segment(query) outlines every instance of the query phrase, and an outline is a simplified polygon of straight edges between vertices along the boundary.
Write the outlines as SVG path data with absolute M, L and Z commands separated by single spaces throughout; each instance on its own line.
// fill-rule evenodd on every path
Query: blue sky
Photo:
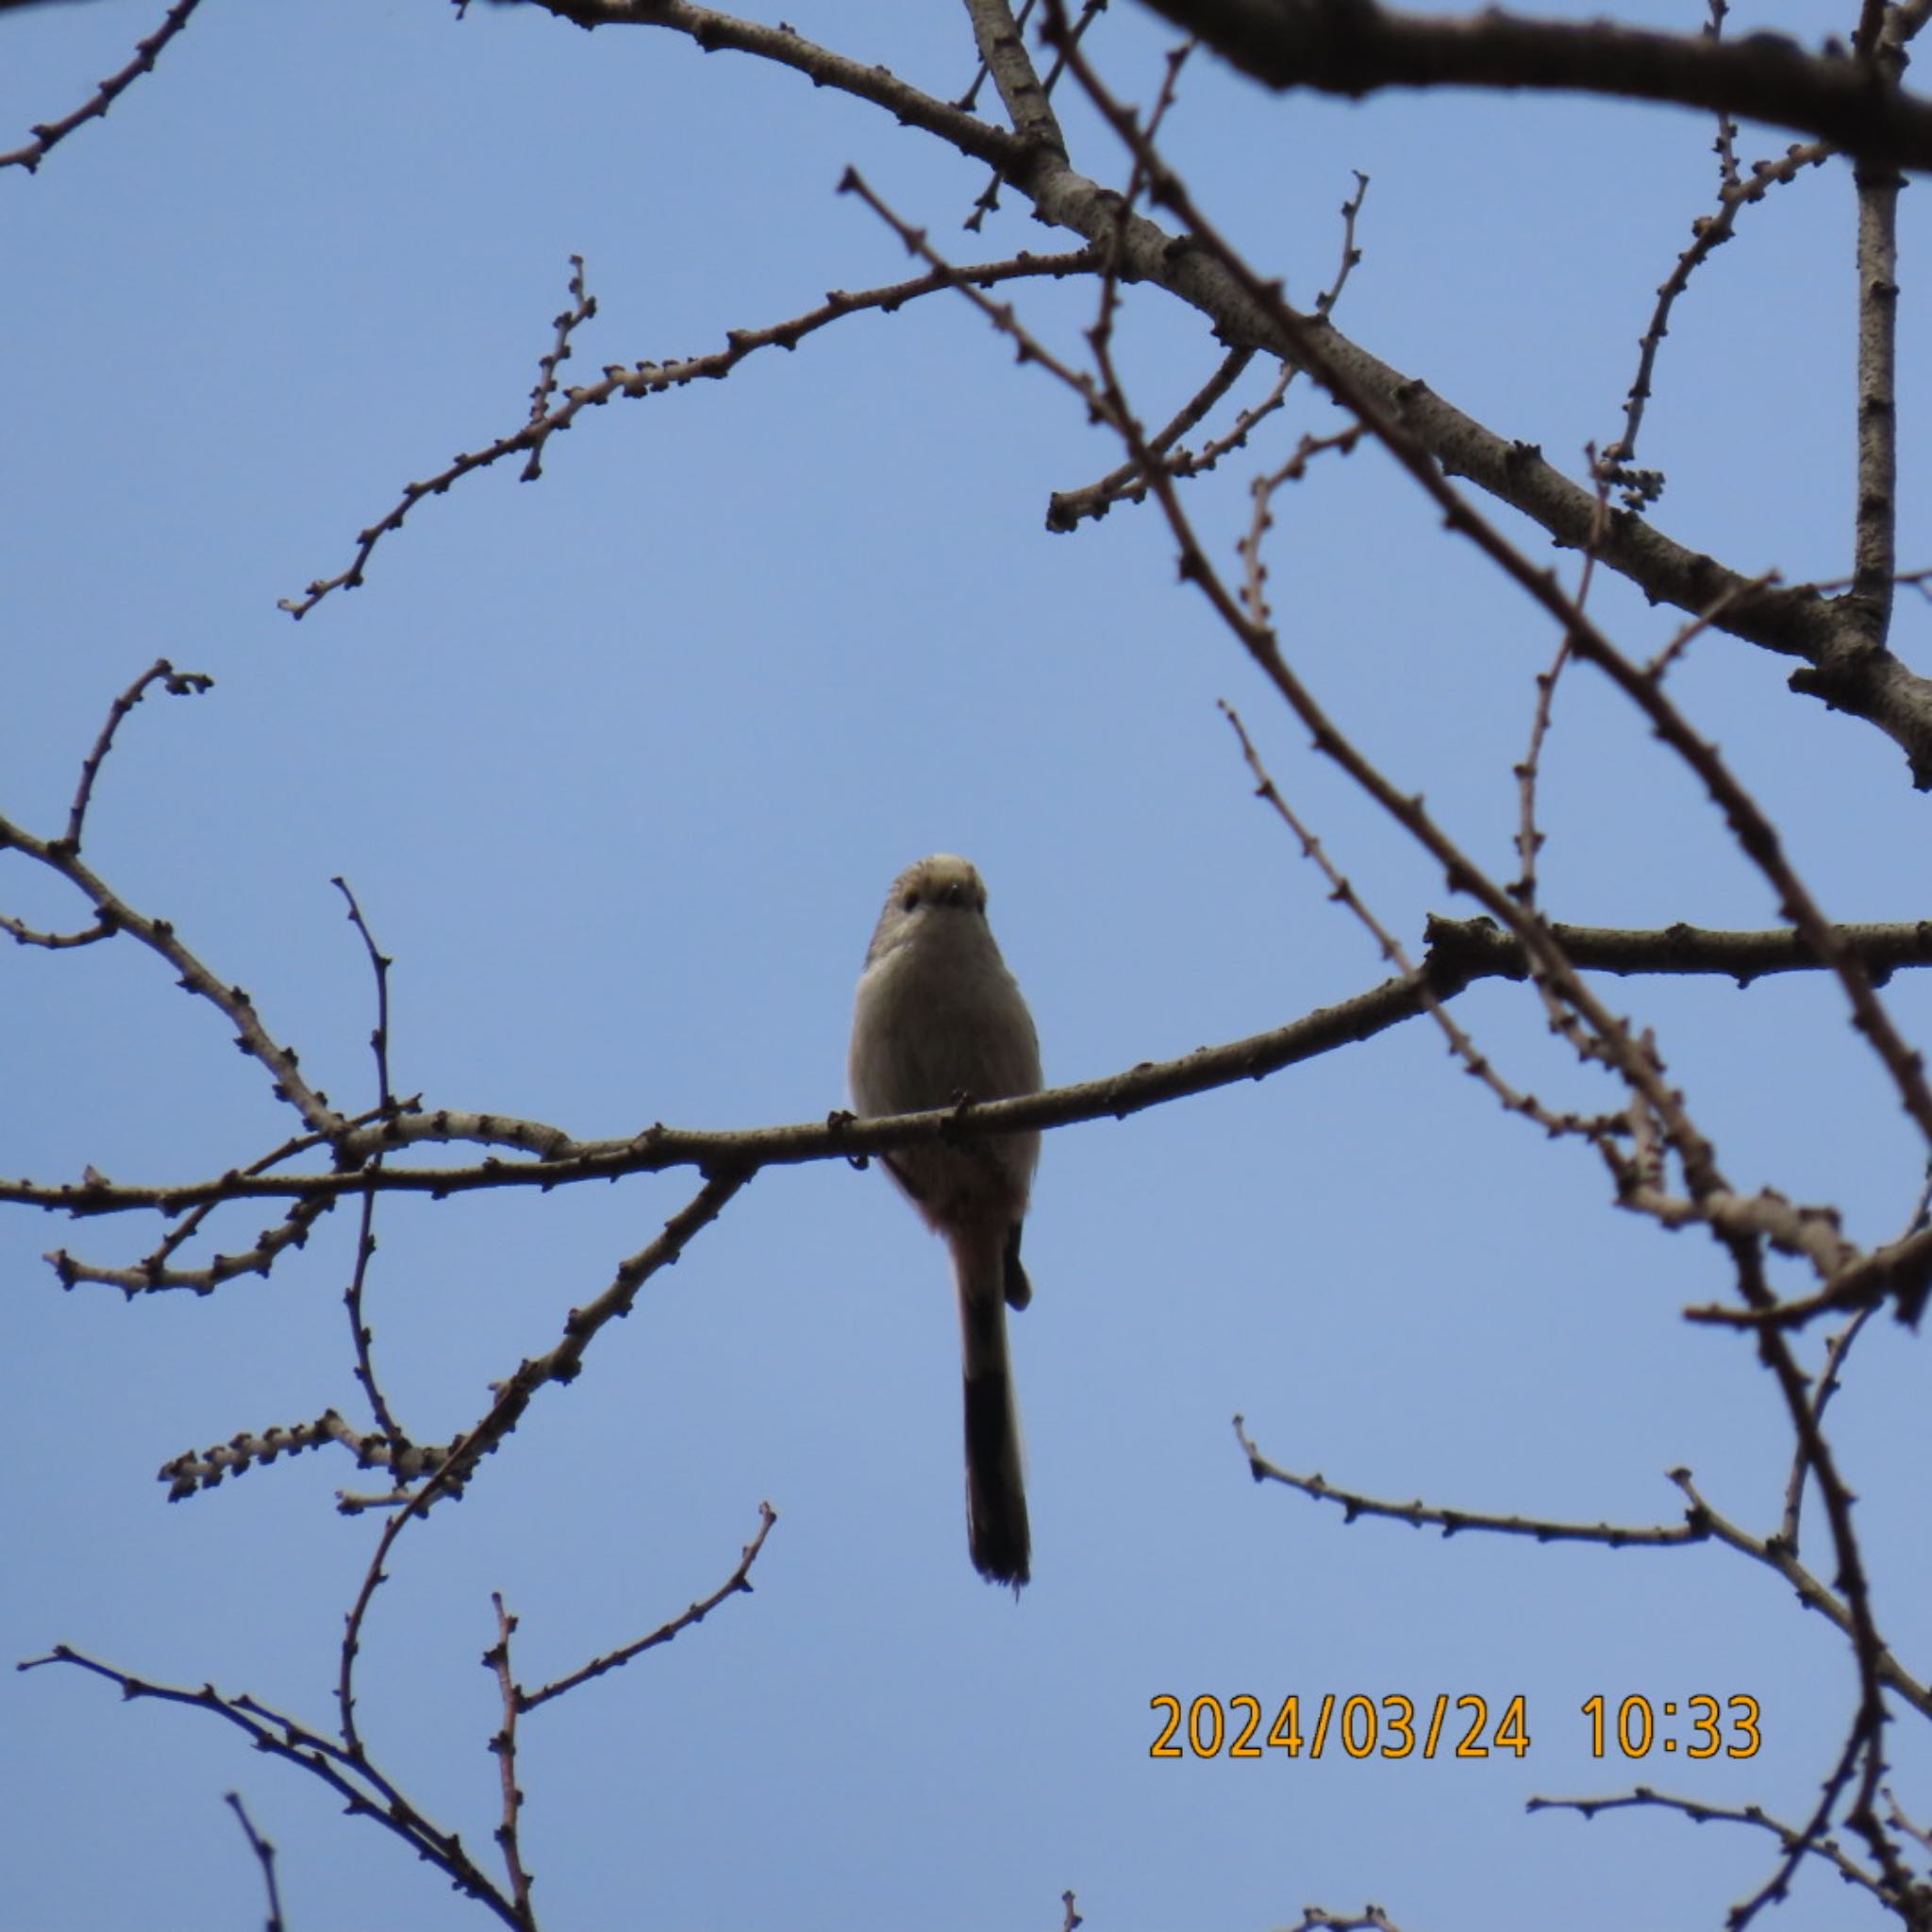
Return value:
M 275 602 L 346 561 L 405 481 L 514 426 L 584 256 L 600 308 L 568 372 L 667 358 L 912 271 L 873 215 L 833 192 L 848 161 L 957 259 L 1064 245 L 1010 206 L 978 240 L 958 233 L 981 172 L 861 104 L 663 33 L 581 32 L 529 10 L 358 0 L 330 8 L 208 8 L 105 121 L 0 182 L 0 332 L 8 345 L 0 570 L 8 588 L 0 809 L 50 831 L 113 693 L 163 654 L 216 688 L 195 701 L 150 700 L 123 730 L 91 821 L 89 860 L 141 908 L 168 918 L 342 1102 L 372 1098 L 372 991 L 331 875 L 351 882 L 392 957 L 395 1083 L 436 1102 L 625 1133 L 820 1118 L 841 1101 L 851 991 L 879 900 L 912 858 L 973 856 L 1041 1030 L 1049 1079 L 1094 1076 L 1280 1024 L 1381 977 L 1369 940 L 1255 799 L 1218 698 L 1378 913 L 1410 941 L 1429 910 L 1467 912 L 1412 849 L 1322 763 L 1175 572 L 1154 515 L 1050 537 L 1046 498 L 1113 466 L 1118 451 L 956 296 L 861 318 L 749 361 L 726 381 L 591 412 L 550 446 L 543 477 L 466 481 L 378 548 L 366 583 L 295 625 Z M 966 1563 L 944 1255 L 878 1176 L 834 1163 L 768 1173 L 601 1339 L 581 1381 L 541 1399 L 460 1506 L 403 1540 L 363 1659 L 366 1730 L 400 1782 L 480 1851 L 496 1819 L 491 1678 L 478 1666 L 499 1589 L 520 1617 L 518 1674 L 532 1685 L 645 1632 L 727 1575 L 768 1498 L 780 1512 L 750 1595 L 654 1655 L 525 1721 L 526 1860 L 548 1926 L 1054 1924 L 1071 1887 L 1091 1926 L 1291 1923 L 1304 1905 L 1381 1904 L 1405 1928 L 1715 1923 L 1770 1870 L 1768 1836 L 1649 1813 L 1524 1817 L 1531 1793 L 1610 1793 L 1643 1779 L 1719 1802 L 1807 1814 L 1851 1707 L 1843 1644 L 1767 1574 L 1715 1547 L 1662 1553 L 1442 1541 L 1250 1482 L 1230 1424 L 1281 1463 L 1391 1497 L 1584 1520 L 1672 1520 L 1675 1465 L 1747 1528 L 1771 1529 L 1782 1499 L 1787 1431 L 1769 1377 L 1684 1306 L 1724 1291 L 1714 1250 L 1608 1206 L 1600 1170 L 1506 1118 L 1418 1024 L 1291 1072 L 1048 1140 L 1027 1235 L 1036 1301 L 1014 1324 L 1037 1581 L 1017 1607 Z M 125 1262 L 154 1231 L 3 1213 L 6 1656 L 64 1642 L 161 1679 L 245 1690 L 320 1724 L 375 1526 L 331 1507 L 346 1458 L 310 1456 L 170 1508 L 149 1473 L 167 1456 L 331 1406 L 354 1410 L 342 1292 L 354 1224 L 344 1212 L 267 1280 L 204 1299 L 61 1292 L 42 1251 Z M 1703 119 L 1574 99 L 1277 100 L 1197 58 L 1172 125 L 1174 156 L 1215 210 L 1305 300 L 1331 277 L 1353 169 L 1372 175 L 1345 329 L 1493 426 L 1576 468 L 1615 431 L 1655 286 L 1711 201 Z M 221 1793 L 238 1788 L 280 1850 L 291 1926 L 425 1929 L 484 1922 L 385 1837 L 217 1724 L 55 1670 L 4 1678 L 1 1932 L 181 1932 L 260 1922 L 260 1887 Z M 1546 619 L 1441 531 L 1419 492 L 1371 448 L 1328 463 L 1277 507 L 1273 598 L 1296 665 L 1405 787 L 1503 872 Z M 1643 458 L 1669 473 L 1661 527 L 1747 572 L 1848 569 L 1854 314 L 1848 172 L 1834 163 L 1750 209 L 1673 320 Z M 132 946 L 0 953 L 0 1174 L 183 1179 L 253 1158 L 290 1130 L 213 1012 Z M 415 1435 L 458 1431 L 691 1191 L 690 1175 L 382 1208 L 369 1312 L 389 1386 Z M 1742 1184 L 1843 1207 L 1849 1233 L 1882 1240 L 1904 1223 L 1924 1173 L 1895 1104 L 1823 984 L 1617 983 Z M 1673 683 L 1758 796 L 1834 916 L 1908 918 L 1924 891 L 1924 807 L 1886 740 L 1783 690 L 1785 666 L 1749 645 L 1701 640 Z M 1545 904 L 1584 923 L 1772 923 L 1769 894 L 1626 705 L 1577 674 L 1565 682 L 1547 761 Z M 1521 1761 L 1151 1761 L 1159 1694 L 1527 1699 L 1533 1746 Z M 1884 1618 L 1908 1653 L 1931 1590 L 1921 1475 L 1932 1449 L 1917 1340 L 1888 1322 L 1862 1339 L 1835 1419 Z M 130 4 L 45 6 L 5 17 L 0 147 L 66 109 L 154 24 Z M 1766 1745 L 1749 1765 L 1592 1762 L 1580 1705 L 1592 1694 L 1750 1694 Z M 970 74 L 962 14 L 816 0 L 787 14 L 799 30 L 955 95 Z M 1491 986 L 1457 1003 L 1486 1046 L 1541 1093 L 1601 1105 L 1517 989 Z M 1143 412 L 1158 419 L 1218 354 L 1196 319 L 1143 292 L 1122 325 Z M 1305 396 L 1190 499 L 1225 558 L 1257 463 L 1340 420 Z M 1902 421 L 1924 420 L 1922 190 L 1905 195 Z M 1124 92 L 1151 96 L 1166 37 L 1118 7 L 1094 44 Z M 1671 633 L 1636 594 L 1601 580 L 1591 607 L 1626 646 L 1654 651 Z M 1905 441 L 1902 562 L 1926 564 L 1926 442 Z M 1030 323 L 1071 352 L 1091 290 L 1014 291 Z M 19 864 L 0 868 L 0 906 L 49 924 L 77 908 Z M 1852 1924 L 1863 1902 L 1807 1877 L 1780 1924 Z M 1735 30 L 1838 31 L 1837 9 L 1739 8 Z M 1900 1796 L 1923 1823 L 1930 1752 L 1890 1739 Z M 1074 159 L 1118 180 L 1120 158 L 1073 108 Z M 1907 976 L 1888 995 L 1924 1041 L 1926 994 Z M 1926 608 L 1901 604 L 1899 648 L 1921 661 Z

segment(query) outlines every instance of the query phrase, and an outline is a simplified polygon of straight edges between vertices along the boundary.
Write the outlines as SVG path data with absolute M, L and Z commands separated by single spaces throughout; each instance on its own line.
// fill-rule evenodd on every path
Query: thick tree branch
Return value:
M 1692 974 L 1727 975 L 1744 987 L 1760 976 L 1797 971 L 1818 971 L 1819 962 L 1795 929 L 1720 930 L 1677 924 L 1660 930 L 1587 927 L 1557 923 L 1550 929 L 1576 967 L 1623 974 Z M 1426 924 L 1432 978 L 1528 977 L 1529 967 L 1521 942 L 1489 919 L 1454 920 L 1433 915 Z M 1861 961 L 1874 984 L 1881 984 L 1899 967 L 1932 965 L 1932 920 L 1908 923 L 1840 924 L 1835 930 Z
M 1896 558 L 1897 468 L 1896 323 L 1898 304 L 1896 211 L 1902 177 L 1892 167 L 1870 162 L 1857 170 L 1857 449 L 1853 595 L 1874 643 L 1883 644 L 1890 627 Z
M 1834 46 L 1814 55 L 1777 34 L 1760 33 L 1735 40 L 1657 32 L 1603 21 L 1545 21 L 1492 10 L 1457 18 L 1400 12 L 1362 0 L 1147 0 L 1156 10 L 1207 42 L 1242 71 L 1274 89 L 1303 88 L 1357 97 L 1389 87 L 1465 87 L 1575 92 L 1681 105 L 1795 129 L 1875 161 L 1932 171 L 1932 103 L 1891 87 L 1874 69 Z
M 1068 148 L 1046 89 L 1041 82 L 1007 0 L 964 0 L 982 63 L 993 80 L 1016 134 L 1027 143 L 1043 145 L 1065 159 Z

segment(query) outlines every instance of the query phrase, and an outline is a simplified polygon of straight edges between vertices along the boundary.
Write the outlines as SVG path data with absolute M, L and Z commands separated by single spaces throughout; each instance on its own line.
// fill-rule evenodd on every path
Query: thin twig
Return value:
M 248 1842 L 261 1867 L 268 1902 L 267 1932 L 284 1932 L 284 1922 L 275 1867 L 275 1848 L 272 1842 L 258 1833 L 239 1792 L 231 1791 L 225 1794 L 225 1801 L 234 1811 Z
M 298 1203 L 279 1225 L 260 1232 L 253 1248 L 215 1256 L 200 1269 L 174 1269 L 166 1264 L 195 1235 L 223 1203 L 217 1200 L 207 1201 L 188 1212 L 149 1254 L 128 1268 L 106 1268 L 79 1260 L 62 1248 L 45 1256 L 66 1289 L 84 1281 L 119 1286 L 128 1295 L 179 1288 L 207 1295 L 222 1283 L 249 1272 L 266 1276 L 278 1257 L 289 1248 L 304 1246 L 314 1221 L 335 1202 L 316 1199 Z M 292 1137 L 238 1172 L 249 1175 L 259 1175 L 300 1155 L 332 1143 L 326 1136 L 305 1134 Z M 380 1108 L 349 1118 L 345 1127 L 352 1132 L 380 1118 Z
M 35 173 L 49 150 L 90 120 L 104 117 L 116 99 L 142 75 L 152 70 L 160 52 L 185 26 L 201 0 L 174 0 L 158 29 L 137 43 L 135 54 L 126 65 L 99 83 L 94 93 L 78 108 L 58 121 L 35 125 L 30 130 L 34 140 L 23 147 L 0 155 L 0 168 L 14 164 Z
M 1736 122 L 1720 108 L 1714 148 L 1720 162 L 1720 187 L 1715 213 L 1699 216 L 1691 225 L 1692 240 L 1657 291 L 1650 321 L 1640 341 L 1640 364 L 1627 392 L 1623 431 L 1591 468 L 1601 481 L 1620 488 L 1624 508 L 1637 512 L 1647 510 L 1663 493 L 1662 472 L 1632 468 L 1657 358 L 1675 304 L 1694 274 L 1712 254 L 1733 237 L 1740 210 L 1762 198 L 1770 187 L 1794 179 L 1801 167 L 1821 165 L 1833 150 L 1825 142 L 1791 146 L 1780 160 L 1754 163 L 1750 183 L 1741 180 L 1735 154 Z M 1718 42 L 1728 8 L 1725 0 L 1708 0 L 1710 17 L 1702 31 L 1707 42 Z
M 1840 1386 L 1840 1378 L 1846 1355 L 1874 1310 L 1870 1307 L 1858 1311 L 1845 1326 L 1829 1339 L 1812 1403 L 1813 1421 L 1822 1424 L 1824 1409 Z M 1779 1539 L 1783 1546 L 1795 1556 L 1799 1553 L 1802 1503 L 1809 1468 L 1801 1452 L 1794 1455 L 1788 1478 Z
M 525 1800 L 516 1774 L 516 1724 L 522 1705 L 510 1664 L 510 1640 L 519 1621 L 508 1612 L 501 1591 L 492 1591 L 490 1597 L 497 1618 L 497 1641 L 484 1654 L 482 1660 L 497 1679 L 503 1712 L 501 1726 L 489 1744 L 498 1760 L 502 1801 L 502 1818 L 493 1834 L 504 1857 L 511 1902 L 525 1922 L 534 1926 L 530 1897 L 531 1878 L 523 1861 L 520 1839 L 520 1815 Z
M 1055 491 L 1049 499 L 1045 526 L 1061 534 L 1074 528 L 1082 519 L 1103 515 L 1116 501 L 1137 501 L 1145 495 L 1145 486 L 1130 460 L 1093 482 L 1069 491 Z M 1163 428 L 1149 440 L 1149 447 L 1166 459 L 1179 439 L 1196 426 L 1227 392 L 1252 361 L 1257 351 L 1243 345 L 1228 352 L 1204 384 L 1177 410 Z M 1199 466 L 1184 452 L 1173 460 L 1178 473 L 1194 474 Z M 1277 398 L 1284 393 L 1291 372 L 1284 370 L 1274 391 Z
M 1539 675 L 1529 739 L 1523 761 L 1516 769 L 1519 790 L 1519 825 L 1516 839 L 1520 867 L 1518 877 L 1509 889 L 1527 910 L 1537 904 L 1537 866 L 1545 837 L 1538 824 L 1537 801 L 1542 749 L 1552 722 L 1555 694 L 1563 671 L 1572 657 L 1571 632 L 1564 629 L 1548 670 Z M 1593 578 L 1599 547 L 1607 520 L 1607 479 L 1598 478 L 1597 512 L 1585 551 L 1575 601 L 1579 611 L 1585 608 Z
M 1414 1527 L 1437 1527 L 1445 1537 L 1470 1532 L 1525 1537 L 1540 1542 L 1576 1541 L 1598 1543 L 1611 1548 L 1679 1546 L 1703 1541 L 1713 1533 L 1695 1512 L 1687 1512 L 1685 1521 L 1675 1524 L 1623 1525 L 1605 1523 L 1588 1524 L 1485 1513 L 1426 1504 L 1418 1499 L 1401 1504 L 1334 1487 L 1319 1474 L 1301 1474 L 1283 1470 L 1264 1457 L 1247 1432 L 1242 1415 L 1233 1417 L 1234 1430 L 1255 1480 L 1279 1483 L 1315 1499 L 1341 1507 L 1348 1523 L 1364 1516 L 1403 1522 Z
M 1591 1140 L 1622 1131 L 1617 1116 L 1588 1119 L 1574 1113 L 1557 1114 L 1509 1083 L 1450 1014 L 1399 941 L 1360 897 L 1350 881 L 1331 861 L 1324 847 L 1288 803 L 1253 743 L 1237 711 L 1223 699 L 1218 706 L 1235 731 L 1258 795 L 1295 835 L 1306 857 L 1316 865 L 1329 884 L 1329 899 L 1347 908 L 1372 935 L 1384 960 L 1415 981 L 1421 1000 L 1467 1072 L 1489 1088 L 1506 1110 L 1535 1121 L 1551 1136 L 1578 1135 Z
M 516 1691 L 517 1709 L 527 1712 L 610 1671 L 622 1667 L 644 1652 L 662 1645 L 696 1624 L 734 1594 L 752 1592 L 750 1574 L 778 1516 L 768 1502 L 759 1505 L 759 1524 L 751 1541 L 741 1549 L 739 1562 L 730 1576 L 713 1592 L 647 1636 L 625 1644 L 532 1691 Z
M 596 316 L 597 299 L 586 291 L 584 257 L 574 254 L 570 258 L 572 272 L 568 285 L 574 305 L 554 318 L 555 338 L 551 348 L 539 359 L 539 379 L 532 391 L 528 422 L 533 425 L 541 425 L 556 393 L 558 369 L 573 355 L 572 339 L 575 330 Z M 542 440 L 533 445 L 520 479 L 532 482 L 541 476 Z
M 1643 1785 L 1624 1793 L 1590 1798 L 1530 1797 L 1524 1806 L 1528 1811 L 1569 1810 L 1589 1818 L 1602 1812 L 1640 1807 L 1652 1807 L 1677 1811 L 1694 1823 L 1727 1822 L 1750 1825 L 1774 1834 L 1793 1860 L 1813 1855 L 1833 1865 L 1844 1878 L 1884 1897 L 1881 1881 L 1845 1857 L 1834 1841 L 1807 1835 L 1770 1816 L 1758 1806 L 1731 1807 L 1664 1793 Z M 1752 1908 L 1740 1907 L 1727 1922 L 1735 1927 L 1742 1924 Z
M 956 285 L 951 270 L 855 293 L 832 290 L 821 306 L 762 328 L 729 330 L 724 349 L 671 361 L 608 365 L 599 381 L 562 390 L 562 401 L 486 446 L 461 454 L 436 475 L 406 485 L 392 508 L 358 534 L 356 553 L 347 568 L 333 576 L 311 580 L 300 596 L 281 599 L 278 607 L 299 620 L 335 591 L 360 587 L 373 554 L 384 537 L 402 527 L 410 512 L 428 498 L 442 494 L 463 477 L 525 451 L 536 451 L 555 434 L 569 427 L 582 410 L 619 400 L 649 397 L 701 380 L 724 378 L 749 357 L 768 347 L 794 348 L 802 339 L 861 309 L 890 312 L 915 299 Z M 1058 276 L 1091 271 L 1099 260 L 1093 250 L 1044 257 L 1025 254 L 956 272 L 979 284 L 1027 276 Z
M 356 1376 L 389 1443 L 392 1461 L 400 1461 L 409 1446 L 379 1384 L 374 1361 L 373 1334 L 363 1313 L 367 1274 L 376 1247 L 374 1224 L 376 1191 L 372 1185 L 361 1191 L 356 1256 L 350 1282 L 344 1291 L 344 1306 L 351 1328 Z M 375 981 L 376 1018 L 370 1041 L 376 1071 L 378 1119 L 386 1124 L 394 1118 L 397 1107 L 391 1085 L 389 1057 L 390 1028 L 389 973 L 393 961 L 378 948 L 351 887 L 339 874 L 331 880 L 346 900 L 349 919 L 363 942 Z M 378 1149 L 362 1172 L 372 1180 L 382 1171 L 385 1150 Z
M 70 853 L 77 855 L 81 849 L 85 818 L 100 769 L 111 748 L 120 724 L 155 683 L 160 683 L 169 695 L 198 695 L 212 688 L 214 680 L 203 673 L 178 673 L 167 658 L 159 658 L 144 672 L 115 700 L 97 740 L 83 761 L 79 781 L 70 810 L 64 843 Z

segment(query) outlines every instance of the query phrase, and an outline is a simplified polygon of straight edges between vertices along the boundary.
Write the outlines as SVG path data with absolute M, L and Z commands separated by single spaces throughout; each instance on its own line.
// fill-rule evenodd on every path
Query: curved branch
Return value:
M 86 817 L 97 779 L 122 723 L 145 695 L 150 686 L 159 683 L 170 695 L 200 695 L 213 687 L 213 678 L 203 673 L 178 673 L 170 660 L 162 657 L 142 674 L 114 701 L 99 736 L 84 759 L 64 838 L 64 844 L 75 855 L 81 850 Z
M 4 819 L 0 819 L 0 851 L 15 849 L 66 878 L 97 910 L 105 926 L 126 933 L 167 961 L 175 970 L 182 989 L 209 1002 L 234 1024 L 237 1046 L 269 1072 L 276 1098 L 289 1102 L 310 1132 L 333 1142 L 346 1126 L 345 1118 L 329 1106 L 326 1095 L 310 1087 L 299 1073 L 297 1053 L 275 1041 L 261 1021 L 248 993 L 242 987 L 223 985 L 177 937 L 173 923 L 138 912 L 83 863 L 69 840 L 42 840 Z
M 863 63 L 808 40 L 788 25 L 769 25 L 680 0 L 534 0 L 546 10 L 588 29 L 612 25 L 653 26 L 682 33 L 707 53 L 727 50 L 748 54 L 794 70 L 821 87 L 830 87 L 889 109 L 900 123 L 937 135 L 955 147 L 1005 172 L 1024 157 L 1028 145 L 1024 141 L 923 91 L 880 65 Z
M 1468 87 L 1574 92 L 1659 102 L 1731 114 L 1819 136 L 1864 158 L 1932 171 L 1932 102 L 1901 92 L 1834 44 L 1815 56 L 1782 36 L 1763 32 L 1730 41 L 1635 28 L 1606 21 L 1545 21 L 1491 10 L 1458 19 L 1398 12 L 1364 0 L 1147 0 L 1156 10 L 1198 37 L 1248 75 L 1277 90 L 1304 88 L 1357 98 L 1387 87 Z

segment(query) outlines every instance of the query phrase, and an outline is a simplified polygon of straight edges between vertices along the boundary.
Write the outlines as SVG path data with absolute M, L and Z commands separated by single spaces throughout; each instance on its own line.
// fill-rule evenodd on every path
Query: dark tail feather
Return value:
M 1020 1254 L 1023 1223 L 1016 1222 L 1012 1227 L 1004 1254 L 1004 1293 L 1008 1305 L 1015 1310 L 1024 1309 L 1030 1303 L 1032 1291 Z
M 974 1566 L 988 1579 L 1018 1589 L 1030 1579 L 1030 1530 L 1024 1488 L 1018 1428 L 1007 1352 L 1004 1298 L 996 1294 L 985 1302 L 961 1303 L 964 1353 L 964 1426 L 970 1547 Z

